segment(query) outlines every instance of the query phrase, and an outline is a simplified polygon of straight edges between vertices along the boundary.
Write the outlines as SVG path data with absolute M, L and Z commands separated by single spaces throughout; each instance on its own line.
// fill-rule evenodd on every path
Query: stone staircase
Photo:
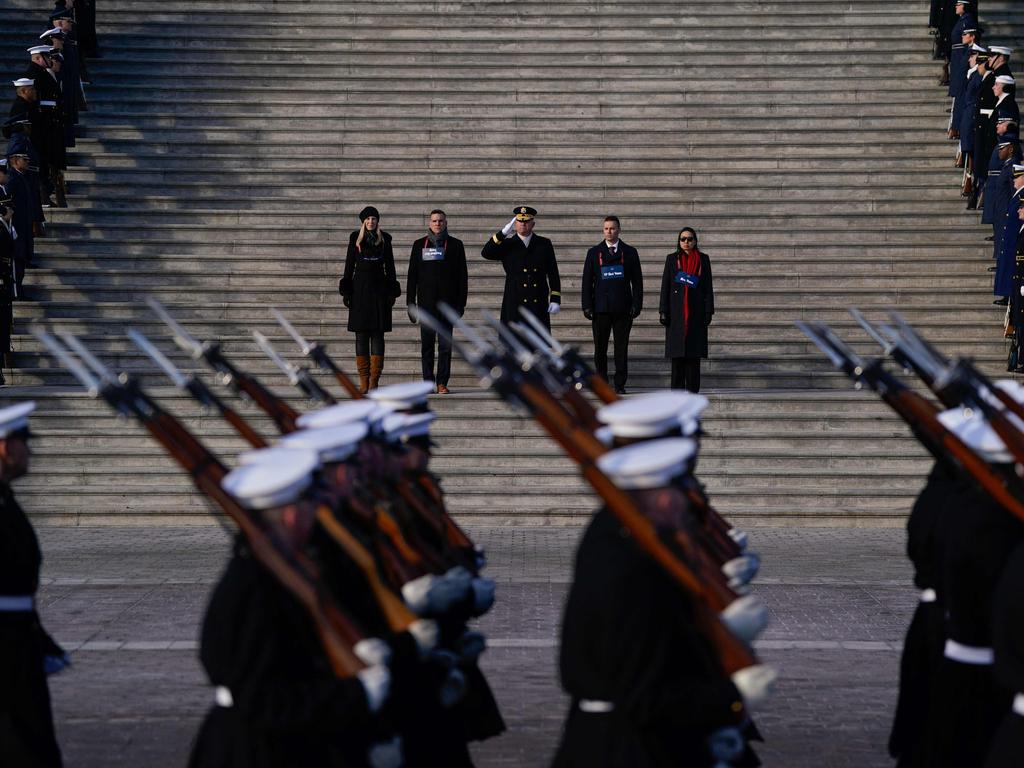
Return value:
M 792 324 L 801 317 L 828 320 L 865 353 L 873 349 L 844 310 L 857 305 L 875 316 L 895 306 L 944 350 L 973 356 L 995 374 L 1005 354 L 982 228 L 957 195 L 952 145 L 944 139 L 948 102 L 937 84 L 924 2 L 799 0 L 784 3 L 480 2 L 429 3 L 385 0 L 370 7 L 290 1 L 235 3 L 171 0 L 155 8 L 114 0 L 102 5 L 98 27 L 105 56 L 91 64 L 90 106 L 71 157 L 69 209 L 49 211 L 51 238 L 38 243 L 38 266 L 28 278 L 40 301 L 16 305 L 15 367 L 0 401 L 35 397 L 36 467 L 17 489 L 37 520 L 76 524 L 210 520 L 205 504 L 147 436 L 80 393 L 26 332 L 36 319 L 73 331 L 116 367 L 141 374 L 151 391 L 228 457 L 242 446 L 226 429 L 167 386 L 122 332 L 136 326 L 170 353 L 170 341 L 141 300 L 156 295 L 197 337 L 222 339 L 232 359 L 305 407 L 251 342 L 250 329 L 265 331 L 293 361 L 298 355 L 267 314 L 274 305 L 351 370 L 352 342 L 336 290 L 345 243 L 362 205 L 375 204 L 393 236 L 403 284 L 410 243 L 425 231 L 426 213 L 441 206 L 470 254 L 470 313 L 500 306 L 501 269 L 476 257 L 477 249 L 520 201 L 540 209 L 539 231 L 555 240 L 566 310 L 554 320 L 555 334 L 590 351 L 589 326 L 577 308 L 582 259 L 608 212 L 623 218 L 623 239 L 640 248 L 648 305 L 632 332 L 630 390 L 639 391 L 668 383 L 655 299 L 663 260 L 681 225 L 696 226 L 715 269 L 717 310 L 703 383 L 712 400 L 700 470 L 719 508 L 747 523 L 900 525 L 928 463 L 921 449 L 874 397 L 853 391 Z M 456 362 L 451 396 L 436 399 L 439 470 L 454 510 L 468 522 L 564 523 L 576 520 L 594 504 L 570 465 L 535 427 L 477 388 L 474 375 Z M 0 11 L 0 69 L 12 75 L 23 69 L 23 49 L 44 29 L 42 7 L 34 0 L 10 0 Z M 401 298 L 388 342 L 385 383 L 418 377 L 418 330 L 407 323 Z M 1024 50 L 1024 13 L 1010 0 L 988 0 L 983 10 L 990 37 Z M 269 435 L 267 422 L 242 406 Z

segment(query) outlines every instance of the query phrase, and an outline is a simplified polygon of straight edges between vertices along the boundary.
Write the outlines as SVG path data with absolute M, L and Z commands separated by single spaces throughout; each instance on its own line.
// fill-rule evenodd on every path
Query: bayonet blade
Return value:
M 253 331 L 253 336 L 257 344 L 260 348 L 288 378 L 291 384 L 298 385 L 299 379 L 296 369 L 279 355 L 267 337 L 258 331 Z
M 101 385 L 84 366 L 67 351 L 60 344 L 53 336 L 40 326 L 34 326 L 29 330 L 32 334 L 57 360 L 63 366 L 74 376 L 85 389 L 88 395 L 94 398 L 99 395 Z
M 135 344 L 157 364 L 179 389 L 187 388 L 188 380 L 174 364 L 140 332 L 134 329 L 128 329 L 127 334 Z
M 112 371 L 94 355 L 85 346 L 79 339 L 69 332 L 62 330 L 59 334 L 64 344 L 74 351 L 83 362 L 104 382 L 111 382 L 116 380 L 116 377 Z
M 275 308 L 271 308 L 271 314 L 281 326 L 296 342 L 304 355 L 308 355 L 313 346 L 297 331 L 297 330 L 284 315 Z
M 556 355 L 561 356 L 565 350 L 563 345 L 555 339 L 551 333 L 533 312 L 523 306 L 519 306 L 519 313 L 554 352 Z
M 144 299 L 147 304 L 171 330 L 175 342 L 182 350 L 187 352 L 197 359 L 202 356 L 203 345 L 183 328 L 167 311 L 160 302 L 151 296 Z

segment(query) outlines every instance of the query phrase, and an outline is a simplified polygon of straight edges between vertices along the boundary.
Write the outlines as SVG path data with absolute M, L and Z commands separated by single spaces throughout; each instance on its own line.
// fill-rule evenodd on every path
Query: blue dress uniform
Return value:
M 14 255 L 16 274 L 16 290 L 20 289 L 26 267 L 31 267 L 34 254 L 34 241 L 33 224 L 41 220 L 41 211 L 38 193 L 27 174 L 21 173 L 9 165 L 7 189 L 13 198 L 14 217 L 13 222 L 17 235 L 15 242 Z
M 962 41 L 965 30 L 976 30 L 977 24 L 975 17 L 969 12 L 965 11 L 965 13 L 959 17 L 950 34 L 950 79 L 948 92 L 950 96 L 956 97 L 962 88 L 965 72 L 966 74 L 968 52 Z
M 997 228 L 1002 226 L 1002 215 L 1005 211 L 1008 200 L 1013 191 L 1012 186 L 1012 168 L 1020 159 L 1020 148 L 1017 135 L 1008 133 L 1000 137 L 990 159 L 988 178 L 985 189 L 982 222 L 993 225 L 993 240 L 997 237 Z M 1000 159 L 998 154 L 1011 146 L 1013 151 L 1005 161 Z
M 979 97 L 981 89 L 983 76 L 977 67 L 969 74 L 962 98 L 957 100 L 954 127 L 958 129 L 960 138 L 960 151 L 965 156 L 969 156 L 974 150 L 974 128 L 977 115 Z M 977 53 L 978 58 L 988 57 L 986 53 Z
M 551 240 L 536 234 L 531 234 L 528 245 L 517 235 L 506 236 L 499 230 L 482 248 L 481 254 L 484 259 L 501 262 L 505 273 L 505 279 L 500 319 L 502 323 L 522 322 L 518 307 L 524 307 L 529 310 L 550 329 L 548 308 L 550 303 L 561 304 L 561 283 L 554 248 Z M 536 215 L 536 210 L 524 205 L 514 209 L 515 215 L 530 218 Z
M 1016 235 L 1019 229 L 1018 211 L 1021 209 L 1023 188 L 1015 191 L 1008 202 L 1006 209 L 1006 216 L 1003 220 L 1002 234 L 998 237 L 999 243 L 993 294 L 997 296 L 1008 297 L 1012 289 L 1012 281 L 1015 268 L 1016 250 Z M 1016 165 L 1014 169 L 1015 179 L 1024 174 L 1024 166 Z

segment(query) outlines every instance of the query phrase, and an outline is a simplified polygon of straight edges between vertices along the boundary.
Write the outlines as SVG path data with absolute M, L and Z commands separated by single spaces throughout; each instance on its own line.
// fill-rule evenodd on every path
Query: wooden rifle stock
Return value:
M 239 370 L 226 359 L 217 344 L 209 344 L 204 347 L 202 354 L 204 360 L 213 368 L 223 374 L 226 383 L 234 389 L 245 394 L 272 419 L 281 433 L 290 433 L 297 429 L 298 412 L 282 399 L 275 395 L 254 377 Z
M 125 391 L 131 400 L 132 412 L 152 436 L 190 476 L 198 489 L 215 503 L 236 523 L 255 559 L 303 605 L 312 618 L 333 672 L 340 677 L 350 677 L 365 667 L 351 649 L 363 637 L 358 629 L 336 606 L 324 600 L 311 565 L 295 553 L 285 556 L 271 538 L 220 484 L 227 471 L 223 464 L 212 454 L 175 418 L 164 411 L 136 387 Z
M 339 367 L 334 362 L 323 347 L 314 342 L 309 348 L 308 353 L 317 365 L 331 373 L 346 392 L 353 399 L 361 399 L 365 396 L 360 392 L 358 387 L 346 373 Z

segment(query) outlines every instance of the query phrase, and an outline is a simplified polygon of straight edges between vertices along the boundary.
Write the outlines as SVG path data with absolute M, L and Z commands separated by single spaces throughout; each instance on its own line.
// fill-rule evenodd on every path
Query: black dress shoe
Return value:
M 615 387 L 615 392 L 620 395 L 624 395 L 626 394 L 626 390 L 624 386 L 625 385 L 619 385 Z
M 992 236 L 988 236 L 984 239 L 989 242 L 993 242 L 995 238 L 994 235 Z
M 1005 298 L 999 298 L 993 301 L 994 305 L 1004 306 L 1008 306 L 1008 298 L 1004 297 Z

